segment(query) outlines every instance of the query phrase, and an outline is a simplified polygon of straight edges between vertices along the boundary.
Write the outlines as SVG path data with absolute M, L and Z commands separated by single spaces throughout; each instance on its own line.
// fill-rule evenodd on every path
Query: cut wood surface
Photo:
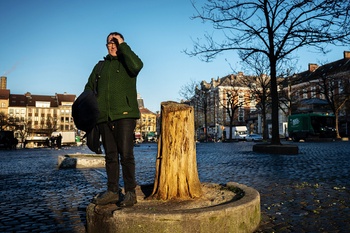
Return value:
M 161 102 L 161 128 L 160 137 L 158 141 L 158 148 L 156 166 L 156 172 L 153 192 L 152 197 L 157 199 L 168 200 L 185 200 L 200 197 L 202 193 L 201 186 L 198 175 L 196 157 L 194 121 L 194 114 L 193 107 L 185 104 L 181 104 L 174 102 Z

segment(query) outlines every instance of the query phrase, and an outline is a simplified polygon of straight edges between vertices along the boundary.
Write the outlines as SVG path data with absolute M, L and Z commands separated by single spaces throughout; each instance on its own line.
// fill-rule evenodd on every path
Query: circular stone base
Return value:
M 262 144 L 256 144 L 254 145 L 253 146 L 253 151 L 255 152 L 264 153 L 275 154 L 294 155 L 299 153 L 297 145 L 292 145 L 286 144 L 280 145 Z
M 87 208 L 87 232 L 91 233 L 96 232 L 121 232 L 125 233 L 152 232 L 170 232 L 174 233 L 193 232 L 209 233 L 245 232 L 254 232 L 258 227 L 261 219 L 260 204 L 260 194 L 254 189 L 234 182 L 230 182 L 225 186 L 214 184 L 202 184 L 203 197 L 199 199 L 183 201 L 168 201 L 152 200 L 144 199 L 152 193 L 152 186 L 145 186 L 137 187 L 137 204 L 130 208 L 121 208 L 114 204 L 101 206 L 89 204 Z

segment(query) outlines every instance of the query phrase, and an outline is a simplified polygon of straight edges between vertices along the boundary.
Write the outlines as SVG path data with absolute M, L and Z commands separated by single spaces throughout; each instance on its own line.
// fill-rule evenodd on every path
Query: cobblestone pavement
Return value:
M 279 155 L 261 154 L 252 152 L 252 142 L 221 143 L 209 143 L 197 144 L 197 153 L 198 171 L 201 182 L 227 183 L 231 181 L 247 185 L 258 190 L 261 196 L 262 222 L 257 232 L 350 232 L 350 159 L 350 142 L 339 142 L 321 143 L 298 143 L 300 155 Z M 106 181 L 105 169 L 57 169 L 57 155 L 77 153 L 92 153 L 85 147 L 69 147 L 59 150 L 44 148 L 40 149 L 0 150 L 0 232 L 85 232 L 86 222 L 86 215 L 85 210 L 91 199 L 95 194 L 104 190 Z M 137 166 L 137 179 L 140 184 L 146 184 L 153 183 L 155 168 L 156 144 L 143 144 L 139 147 L 135 147 L 135 154 Z

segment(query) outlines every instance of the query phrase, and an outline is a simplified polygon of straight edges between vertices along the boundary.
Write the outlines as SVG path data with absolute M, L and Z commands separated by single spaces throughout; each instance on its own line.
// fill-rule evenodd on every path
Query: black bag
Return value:
M 100 134 L 99 129 L 97 125 L 95 125 L 91 131 L 85 135 L 87 143 L 87 145 L 89 149 L 97 154 L 102 154 L 100 138 Z
M 86 143 L 89 149 L 97 154 L 102 154 L 100 139 L 100 135 L 98 127 L 96 124 L 98 119 L 99 113 L 96 97 L 93 91 L 84 91 L 77 99 L 72 106 L 72 116 L 75 124 L 77 128 L 86 132 L 84 136 L 86 139 L 87 143 Z
M 75 101 L 72 106 L 72 116 L 75 124 L 77 128 L 86 132 L 85 137 L 87 141 L 87 145 L 90 150 L 98 154 L 102 153 L 101 147 L 100 136 L 99 130 L 97 124 L 99 113 L 98 105 L 96 95 L 97 97 L 97 91 L 98 79 L 100 78 L 100 74 L 103 67 L 103 61 L 99 61 L 96 74 L 95 81 L 94 91 L 88 90 L 83 92 Z
M 89 133 L 93 128 L 96 125 L 99 114 L 99 111 L 97 101 L 95 94 L 91 91 L 87 90 L 89 91 L 84 91 L 75 101 L 72 106 L 72 116 L 75 124 L 77 128 L 86 132 L 87 133 Z

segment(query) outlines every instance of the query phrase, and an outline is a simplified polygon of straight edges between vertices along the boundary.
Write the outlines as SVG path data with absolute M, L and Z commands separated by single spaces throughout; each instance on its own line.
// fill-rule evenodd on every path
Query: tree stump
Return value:
M 181 104 L 174 102 L 161 102 L 161 128 L 160 137 L 158 143 L 158 150 L 156 164 L 156 171 L 153 192 L 151 196 L 153 198 L 164 200 L 185 200 L 200 197 L 202 194 L 201 186 L 198 175 L 196 157 L 195 139 L 194 118 L 194 114 L 193 107 L 185 104 Z

